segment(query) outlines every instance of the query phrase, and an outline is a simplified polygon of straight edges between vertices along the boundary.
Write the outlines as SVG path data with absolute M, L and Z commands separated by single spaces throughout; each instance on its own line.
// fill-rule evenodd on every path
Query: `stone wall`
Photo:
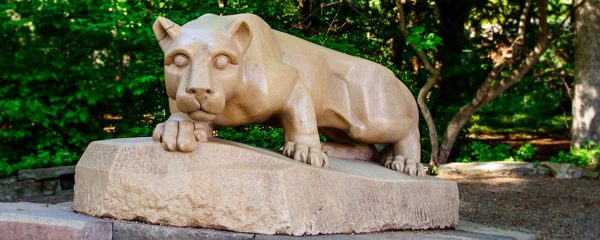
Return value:
M 0 201 L 30 201 L 32 199 L 57 195 L 69 195 L 73 193 L 75 166 L 65 166 L 63 167 L 57 167 L 38 169 L 33 169 L 21 170 L 15 175 L 3 178 L 0 178 Z

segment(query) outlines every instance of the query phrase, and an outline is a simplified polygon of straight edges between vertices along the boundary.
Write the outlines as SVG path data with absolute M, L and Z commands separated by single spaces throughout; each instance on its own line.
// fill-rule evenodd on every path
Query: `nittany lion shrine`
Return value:
M 306 235 L 373 232 L 388 230 L 439 229 L 453 228 L 458 222 L 459 197 L 456 183 L 427 176 L 419 162 L 421 153 L 418 108 L 413 96 L 405 85 L 388 69 L 376 63 L 332 50 L 272 29 L 260 17 L 250 14 L 223 16 L 207 14 L 181 26 L 160 16 L 152 27 L 158 43 L 164 54 L 164 71 L 167 96 L 155 96 L 169 101 L 170 118 L 156 126 L 152 138 L 131 138 L 97 141 L 90 144 L 76 167 L 74 209 L 83 214 L 175 226 L 186 226 L 265 234 Z M 278 153 L 212 137 L 213 126 L 240 126 L 251 123 L 257 123 L 283 128 L 286 142 Z M 321 142 L 319 134 L 326 136 L 328 142 Z

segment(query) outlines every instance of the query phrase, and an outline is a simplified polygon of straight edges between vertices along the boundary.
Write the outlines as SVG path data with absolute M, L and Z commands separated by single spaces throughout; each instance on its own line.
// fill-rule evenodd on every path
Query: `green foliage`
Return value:
M 432 166 L 431 169 L 431 175 L 435 175 L 434 176 L 438 174 L 438 167 L 434 166 Z
M 531 161 L 535 155 L 536 151 L 534 147 L 530 143 L 526 143 L 514 150 L 508 145 L 504 144 L 492 145 L 477 141 L 473 141 L 461 147 L 457 162 L 473 162 L 504 161 Z
M 442 45 L 442 39 L 438 36 L 436 34 L 432 33 L 425 34 L 425 27 L 421 26 L 416 26 L 409 34 L 406 40 L 406 45 L 414 43 L 418 51 L 419 50 L 435 50 L 438 46 Z
M 3 97 L 0 101 L 0 157 L 9 168 L 0 168 L 0 175 L 7 174 L 19 169 L 73 164 L 90 141 L 125 136 L 131 128 L 152 124 L 154 119 L 161 120 L 165 117 L 165 101 L 154 96 L 163 94 L 160 70 L 161 54 L 155 51 L 156 46 L 149 29 L 141 28 L 141 24 L 152 20 L 153 16 L 144 11 L 131 11 L 144 8 L 141 4 L 118 2 L 106 2 L 98 4 L 91 1 L 10 1 L 0 4 L 2 41 L 0 81 L 0 91 Z
M 8 159 L 0 159 L 0 175 L 11 174 L 21 169 L 31 168 L 35 168 L 51 166 L 58 166 L 71 165 L 75 163 L 80 158 L 78 153 L 69 152 L 68 150 L 59 150 L 55 152 L 53 151 L 42 150 L 34 154 L 23 157 L 21 161 L 16 163 L 11 163 L 6 160 Z
M 524 2 L 514 1 L 484 1 L 466 2 L 459 6 L 449 1 L 436 1 L 440 11 L 441 21 L 436 33 L 443 39 L 444 47 L 438 49 L 438 58 L 441 62 L 442 86 L 437 93 L 432 94 L 431 109 L 441 132 L 445 129 L 447 121 L 459 107 L 470 101 L 493 65 L 494 55 L 498 55 L 498 50 L 510 46 L 510 42 L 517 32 L 519 16 Z M 535 133 L 568 132 L 571 106 L 568 89 L 573 87 L 573 32 L 572 25 L 562 21 L 571 14 L 570 5 L 558 0 L 550 0 L 548 8 L 549 29 L 556 34 L 547 50 L 539 61 L 521 81 L 476 112 L 465 133 L 474 134 L 491 134 L 513 132 Z M 533 49 L 536 38 L 537 26 L 531 21 L 527 26 L 525 47 L 517 52 L 516 60 L 522 59 L 525 53 Z M 510 61 L 498 79 L 508 75 L 511 71 L 519 66 L 517 61 Z M 534 18 L 537 13 L 535 1 L 529 17 Z
M 568 152 L 561 151 L 555 156 L 553 156 L 548 160 L 552 162 L 563 163 L 571 163 L 576 165 L 580 167 L 588 167 L 593 164 L 597 164 L 600 157 L 600 145 L 597 144 L 591 141 L 584 144 L 581 148 L 573 148 Z
M 457 162 L 475 162 L 473 161 L 481 162 L 494 161 L 505 160 L 509 159 L 510 155 L 510 146 L 503 144 L 499 144 L 495 146 L 490 145 L 482 142 L 474 141 L 460 148 L 460 153 L 461 157 L 457 158 Z
M 283 130 L 280 128 L 276 128 L 255 124 L 250 124 L 250 125 L 239 127 L 232 127 L 222 128 L 218 129 L 217 133 L 217 137 L 234 141 L 239 142 L 245 143 L 252 146 L 271 149 L 278 149 L 283 146 L 284 139 L 283 136 Z
M 534 155 L 535 157 L 536 152 L 535 148 L 529 143 L 525 143 L 515 150 L 513 156 L 514 160 L 519 161 L 529 161 L 533 160 Z

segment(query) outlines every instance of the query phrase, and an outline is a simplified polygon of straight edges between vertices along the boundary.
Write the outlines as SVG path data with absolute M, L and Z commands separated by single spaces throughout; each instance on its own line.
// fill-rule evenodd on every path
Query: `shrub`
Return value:
M 238 142 L 245 143 L 252 146 L 273 149 L 277 149 L 283 146 L 284 139 L 283 134 L 283 129 L 279 128 L 275 128 L 256 124 L 250 124 L 245 126 L 239 127 L 232 127 L 222 128 L 218 129 L 216 133 L 217 137 L 229 140 Z
M 494 146 L 484 143 L 477 141 L 473 141 L 466 145 L 461 148 L 460 153 L 461 157 L 457 158 L 457 161 L 462 162 L 469 162 L 476 161 L 481 162 L 503 160 L 508 159 L 510 155 L 510 146 L 505 144 L 501 144 Z
M 514 152 L 513 156 L 514 160 L 519 161 L 528 161 L 532 160 L 536 153 L 536 151 L 534 147 L 529 143 L 525 143 L 517 149 Z
M 583 168 L 591 167 L 595 167 L 598 163 L 598 159 L 600 156 L 600 145 L 597 144 L 591 141 L 587 141 L 581 148 L 573 148 L 567 152 L 560 151 L 557 155 L 550 158 L 549 161 L 553 162 L 562 163 L 571 163 Z
M 461 147 L 458 158 L 455 160 L 458 162 L 477 162 L 498 161 L 502 160 L 519 161 L 527 161 L 532 160 L 536 152 L 534 147 L 530 143 L 526 143 L 513 151 L 509 145 L 503 144 L 499 144 L 494 146 L 489 144 L 477 141 L 473 141 L 468 144 Z

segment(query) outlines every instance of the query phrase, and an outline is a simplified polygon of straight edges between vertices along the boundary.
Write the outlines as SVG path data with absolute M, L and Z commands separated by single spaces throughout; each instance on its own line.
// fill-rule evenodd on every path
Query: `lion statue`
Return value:
M 329 156 L 343 155 L 354 149 L 364 153 L 359 157 L 378 161 L 385 167 L 411 175 L 424 175 L 423 167 L 420 163 L 420 136 L 418 128 L 419 114 L 415 100 L 408 88 L 388 69 L 376 63 L 332 50 L 273 29 L 257 15 L 243 14 L 224 16 L 206 14 L 182 26 L 160 16 L 154 23 L 153 31 L 164 54 L 165 85 L 171 114 L 167 121 L 157 125 L 153 133 L 153 139 L 160 142 L 167 151 L 192 152 L 199 142 L 205 142 L 212 135 L 212 126 L 238 126 L 250 123 L 261 123 L 283 128 L 285 137 L 283 154 L 295 160 L 319 167 L 326 167 Z M 319 131 L 329 139 L 327 143 L 320 143 Z

